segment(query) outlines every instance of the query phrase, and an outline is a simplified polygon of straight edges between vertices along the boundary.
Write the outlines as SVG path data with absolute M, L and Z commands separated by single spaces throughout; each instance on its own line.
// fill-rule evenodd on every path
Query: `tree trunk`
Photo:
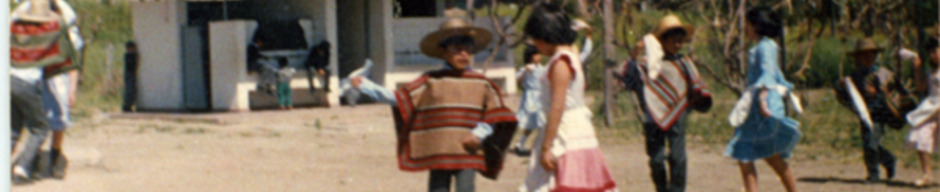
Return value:
M 613 8 L 612 10 L 613 4 L 612 0 L 604 0 L 603 8 L 604 42 L 603 40 L 604 48 L 604 74 L 603 78 L 604 84 L 604 104 L 603 111 L 605 119 L 605 126 L 610 127 L 612 124 L 613 116 L 611 112 L 612 103 L 611 102 L 613 96 L 611 82 L 614 60 L 615 49 L 613 45 L 614 31 L 613 23 L 614 25 Z

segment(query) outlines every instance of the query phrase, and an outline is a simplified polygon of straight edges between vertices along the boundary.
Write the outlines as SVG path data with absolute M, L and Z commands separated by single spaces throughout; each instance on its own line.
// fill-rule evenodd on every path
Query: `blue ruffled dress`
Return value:
M 766 118 L 760 114 L 759 99 L 755 94 L 753 103 L 743 124 L 736 128 L 734 135 L 726 149 L 725 154 L 739 161 L 750 162 L 780 154 L 783 158 L 788 158 L 800 139 L 802 135 L 798 128 L 800 123 L 786 116 L 782 94 L 772 89 L 768 91 L 767 103 L 772 115 Z M 783 86 L 792 89 L 794 85 L 786 81 L 778 66 L 778 46 L 772 39 L 764 38 L 759 43 L 749 50 L 749 55 L 747 75 L 747 87 L 770 87 Z

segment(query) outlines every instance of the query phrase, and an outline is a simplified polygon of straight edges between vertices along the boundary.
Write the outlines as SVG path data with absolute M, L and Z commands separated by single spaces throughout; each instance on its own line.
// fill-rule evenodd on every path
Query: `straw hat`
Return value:
M 661 40 L 663 34 L 668 31 L 672 29 L 679 28 L 684 29 L 687 34 L 686 40 L 691 40 L 691 37 L 694 35 L 695 31 L 694 27 L 690 25 L 684 25 L 679 18 L 679 17 L 673 14 L 669 14 L 661 19 L 654 33 L 657 38 Z
M 52 0 L 29 0 L 30 4 L 28 9 L 14 13 L 19 20 L 34 22 L 45 22 L 56 21 L 60 20 L 60 16 L 56 12 L 51 9 Z
M 470 36 L 474 41 L 474 45 L 473 50 L 468 50 L 470 54 L 474 54 L 485 49 L 493 40 L 492 34 L 486 29 L 475 27 L 470 23 L 462 19 L 456 18 L 451 18 L 441 24 L 438 30 L 427 35 L 421 40 L 420 47 L 422 53 L 430 57 L 437 58 L 442 58 L 443 52 L 444 50 L 439 47 L 440 42 L 448 38 L 458 36 Z
M 857 41 L 855 50 L 847 53 L 847 55 L 852 56 L 854 56 L 860 53 L 872 51 L 875 52 L 880 52 L 884 51 L 884 49 L 878 46 L 872 38 L 868 37 L 861 39 Z

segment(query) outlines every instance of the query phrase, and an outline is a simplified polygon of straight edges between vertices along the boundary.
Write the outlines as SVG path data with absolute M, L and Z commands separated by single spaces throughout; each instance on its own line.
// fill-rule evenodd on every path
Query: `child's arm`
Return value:
M 593 44 L 591 36 L 589 34 L 584 41 L 584 43 L 582 49 L 580 53 L 579 58 L 581 62 L 585 62 L 591 54 L 591 53 L 593 50 Z
M 385 103 L 389 105 L 398 106 L 397 100 L 393 92 L 383 87 L 381 87 L 369 80 L 361 77 L 356 77 L 350 80 L 352 85 L 364 94 L 380 102 Z
M 552 91 L 550 96 L 551 100 L 551 104 L 547 115 L 548 115 L 545 133 L 541 144 L 542 156 L 538 157 L 541 166 L 548 171 L 552 171 L 556 168 L 555 157 L 551 150 L 553 146 L 555 137 L 557 136 L 558 130 L 565 107 L 565 103 L 568 86 L 572 79 L 573 74 L 569 67 L 569 62 L 563 59 L 555 63 L 549 64 L 555 67 L 550 67 L 549 76 L 551 89 Z
M 73 106 L 76 100 L 76 94 L 79 82 L 79 72 L 76 68 L 75 70 L 71 70 L 67 73 L 70 79 L 68 91 L 69 101 L 68 106 L 71 107 Z

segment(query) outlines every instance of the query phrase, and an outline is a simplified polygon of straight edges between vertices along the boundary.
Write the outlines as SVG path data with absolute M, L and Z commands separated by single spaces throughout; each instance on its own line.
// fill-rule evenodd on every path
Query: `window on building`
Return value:
M 398 17 L 434 17 L 438 15 L 438 0 L 395 0 L 395 12 Z

